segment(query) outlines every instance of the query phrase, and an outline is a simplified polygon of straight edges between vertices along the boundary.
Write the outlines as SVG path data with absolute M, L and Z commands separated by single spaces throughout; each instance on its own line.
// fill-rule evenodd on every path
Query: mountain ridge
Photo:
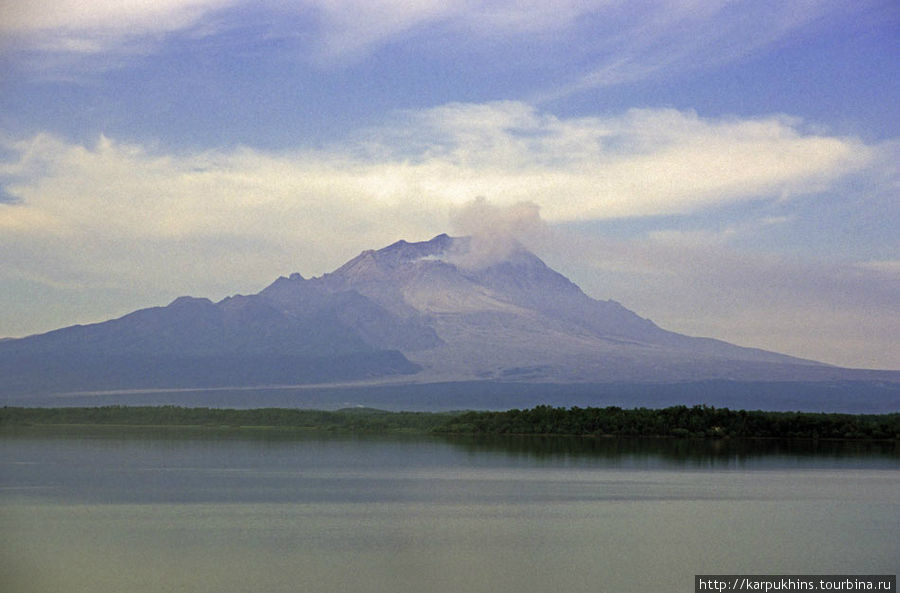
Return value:
M 468 237 L 456 238 L 443 234 L 423 242 L 398 241 L 379 250 L 366 250 L 331 272 L 308 279 L 298 273 L 280 277 L 256 294 L 229 296 L 218 302 L 196 297 L 179 297 L 166 306 L 145 308 L 101 323 L 68 327 L 23 338 L 0 341 L 0 393 L 56 390 L 211 387 L 234 381 L 233 386 L 323 383 L 362 380 L 414 382 L 505 381 L 554 384 L 636 382 L 659 383 L 713 380 L 756 381 L 838 381 L 864 375 L 814 361 L 668 331 L 615 301 L 594 299 L 518 243 L 487 244 Z

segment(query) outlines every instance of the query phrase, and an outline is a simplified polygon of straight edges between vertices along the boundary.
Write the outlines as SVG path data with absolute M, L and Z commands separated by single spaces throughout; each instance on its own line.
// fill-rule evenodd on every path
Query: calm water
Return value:
M 131 431 L 108 430 L 73 430 L 62 436 L 34 430 L 0 432 L 0 589 L 10 592 L 350 592 L 505 592 L 692 591 L 694 573 L 897 573 L 900 566 L 900 458 L 894 445 L 867 446 L 707 443 L 557 439 L 491 439 L 367 438 L 241 432 Z

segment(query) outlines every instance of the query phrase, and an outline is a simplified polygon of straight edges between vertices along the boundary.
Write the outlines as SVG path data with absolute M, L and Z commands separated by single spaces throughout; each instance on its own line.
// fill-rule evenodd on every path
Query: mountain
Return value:
M 649 381 L 658 382 L 716 379 L 751 380 L 826 380 L 844 377 L 844 369 L 781 354 L 737 346 L 718 340 L 690 337 L 667 331 L 612 300 L 601 301 L 592 298 L 521 245 L 513 245 L 499 254 L 469 239 L 441 235 L 419 244 L 400 241 L 378 251 L 365 251 L 332 273 L 308 281 L 330 292 L 355 291 L 414 325 L 432 329 L 441 342 L 425 348 L 397 347 L 432 380 L 480 379 L 563 382 Z
M 257 294 L 232 296 L 216 303 L 202 298 L 180 297 L 167 306 L 144 309 L 104 323 L 70 327 L 24 338 L 0 341 L 0 395 L 101 390 L 184 389 L 336 383 L 365 380 L 375 383 L 509 382 L 535 384 L 671 383 L 698 381 L 836 381 L 859 380 L 900 381 L 900 373 L 855 371 L 712 339 L 691 337 L 667 331 L 614 301 L 594 299 L 520 245 L 489 246 L 472 239 L 440 235 L 426 242 L 399 241 L 382 249 L 363 252 L 333 272 L 312 279 L 295 274 L 277 280 Z
M 390 315 L 361 297 L 343 293 L 311 302 L 305 308 L 289 311 L 260 296 L 234 296 L 215 304 L 207 299 L 180 297 L 167 306 L 140 310 L 118 319 L 91 325 L 70 327 L 35 336 L 0 343 L 0 392 L 26 393 L 31 392 L 166 388 L 191 388 L 331 382 L 416 373 L 421 369 L 396 350 L 377 348 L 367 343 L 362 332 L 342 320 L 365 315 L 368 321 L 359 327 L 389 323 Z

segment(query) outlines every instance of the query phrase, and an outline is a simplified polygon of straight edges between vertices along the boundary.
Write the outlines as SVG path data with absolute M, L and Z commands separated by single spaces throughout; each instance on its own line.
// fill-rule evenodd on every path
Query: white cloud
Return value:
M 235 4 L 239 0 L 92 0 L 88 3 L 81 0 L 11 0 L 0 4 L 0 34 L 6 42 L 46 51 L 82 54 L 91 54 L 121 49 L 127 40 L 147 35 L 155 35 L 182 30 L 196 25 L 213 11 Z
M 531 201 L 540 204 L 544 218 L 551 222 L 692 212 L 703 207 L 763 197 L 784 197 L 826 189 L 834 181 L 864 168 L 879 150 L 856 139 L 804 134 L 798 122 L 777 117 L 753 120 L 707 119 L 674 110 L 632 110 L 619 117 L 562 119 L 536 111 L 518 102 L 478 105 L 457 104 L 405 115 L 392 128 L 371 130 L 358 142 L 336 145 L 327 150 L 274 153 L 243 148 L 176 155 L 158 154 L 137 145 L 122 144 L 103 137 L 92 147 L 70 144 L 46 134 L 8 146 L 21 157 L 0 167 L 0 173 L 20 180 L 6 184 L 6 191 L 22 203 L 0 209 L 0 225 L 6 232 L 74 234 L 96 227 L 105 234 L 118 232 L 158 238 L 176 238 L 200 234 L 286 232 L 292 216 L 309 229 L 314 221 L 324 226 L 337 220 L 365 222 L 395 210 L 428 211 L 446 220 L 448 209 L 484 195 L 499 206 Z
M 450 105 L 414 114 L 405 122 L 397 122 L 401 130 L 384 139 L 377 131 L 369 142 L 374 154 L 404 162 L 411 179 L 427 179 L 427 190 L 434 196 L 455 204 L 481 194 L 503 204 L 532 200 L 540 204 L 545 219 L 555 221 L 682 213 L 713 205 L 762 196 L 785 196 L 820 191 L 838 178 L 865 167 L 877 151 L 855 139 L 805 134 L 800 122 L 782 117 L 751 119 L 707 119 L 674 110 L 632 110 L 617 117 L 559 119 L 513 101 L 480 105 Z
M 225 5 L 235 0 L 92 0 L 88 3 L 81 0 L 13 0 L 0 5 L 1 29 L 8 32 L 60 29 L 67 30 L 100 30 L 114 28 L 151 30 L 164 30 L 183 27 L 193 22 L 206 11 Z

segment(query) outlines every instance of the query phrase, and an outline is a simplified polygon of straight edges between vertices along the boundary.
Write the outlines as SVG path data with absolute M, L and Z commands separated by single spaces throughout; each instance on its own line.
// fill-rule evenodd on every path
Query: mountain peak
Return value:
M 376 250 L 366 250 L 331 273 L 324 275 L 322 280 L 328 283 L 340 285 L 362 282 L 383 282 L 389 279 L 394 270 L 422 260 L 439 260 L 452 250 L 454 243 L 459 240 L 442 233 L 428 241 L 412 242 L 400 240 L 386 247 Z
M 440 234 L 427 241 L 415 242 L 409 242 L 405 240 L 400 240 L 386 247 L 374 252 L 380 258 L 386 258 L 390 261 L 412 261 L 418 259 L 443 255 L 452 249 L 460 240 L 445 234 Z
M 521 268 L 549 269 L 543 261 L 517 241 L 513 239 L 473 236 L 452 237 L 445 232 L 426 241 L 416 242 L 401 240 L 381 249 L 365 251 L 337 271 L 346 272 L 366 261 L 371 265 L 380 265 L 392 268 L 398 265 L 420 261 L 439 261 L 457 268 L 465 273 L 472 273 L 499 265 L 512 265 Z

